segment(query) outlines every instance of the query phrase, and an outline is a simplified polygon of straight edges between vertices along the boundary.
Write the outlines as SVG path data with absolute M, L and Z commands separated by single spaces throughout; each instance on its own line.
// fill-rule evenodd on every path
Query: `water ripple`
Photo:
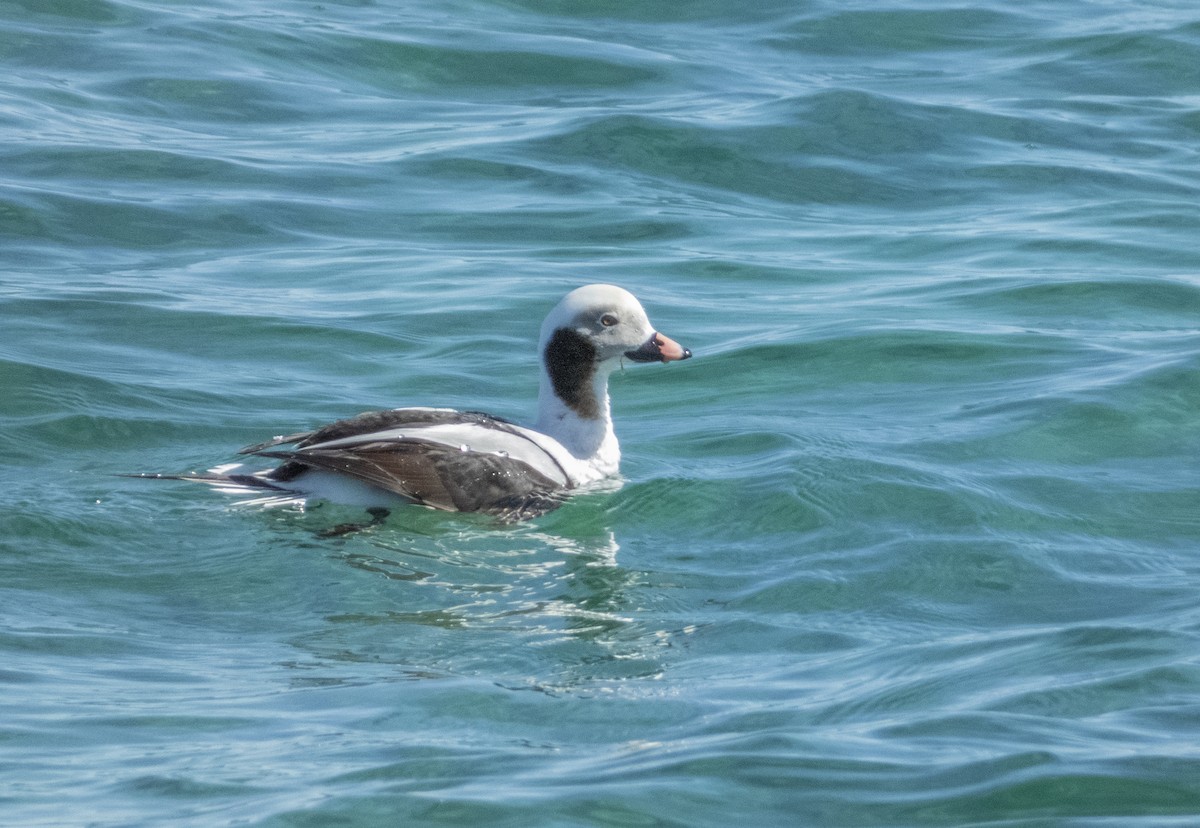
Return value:
M 176 5 L 143 0 L 10 3 L 0 29 L 3 59 L 0 308 L 0 637 L 6 818 L 14 824 L 461 824 L 700 825 L 1191 824 L 1200 805 L 1200 757 L 1187 737 L 1200 706 L 1195 592 L 1200 384 L 1198 22 L 1187 4 L 859 4 L 514 0 Z M 448 404 L 528 420 L 536 394 L 539 320 L 569 286 L 619 282 L 642 296 L 653 320 L 697 354 L 684 365 L 630 367 L 612 379 L 623 478 L 521 527 L 411 509 L 353 533 L 329 529 L 364 521 L 355 509 L 234 508 L 211 493 L 114 477 L 115 471 L 206 469 L 246 444 L 376 407 Z

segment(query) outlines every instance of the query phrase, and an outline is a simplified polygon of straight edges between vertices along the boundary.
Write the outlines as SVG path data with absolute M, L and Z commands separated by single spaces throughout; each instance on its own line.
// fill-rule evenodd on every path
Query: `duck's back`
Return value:
M 330 424 L 313 431 L 284 436 L 243 449 L 242 453 L 281 459 L 286 462 L 266 475 L 266 479 L 279 488 L 316 494 L 329 485 L 350 480 L 414 503 L 451 511 L 476 511 L 508 517 L 524 518 L 554 509 L 576 482 L 563 465 L 571 460 L 553 439 L 484 413 L 428 408 L 405 408 L 370 412 Z

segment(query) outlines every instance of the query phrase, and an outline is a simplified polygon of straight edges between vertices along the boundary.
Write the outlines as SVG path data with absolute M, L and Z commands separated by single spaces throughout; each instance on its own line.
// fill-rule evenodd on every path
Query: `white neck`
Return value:
M 619 445 L 612 426 L 608 385 L 611 368 L 600 363 L 592 377 L 591 390 L 596 405 L 587 407 L 595 411 L 595 416 L 582 417 L 578 411 L 565 403 L 555 392 L 553 384 L 545 367 L 541 371 L 538 401 L 538 417 L 536 427 L 538 431 L 554 438 L 573 456 L 594 469 L 597 478 L 617 473 L 620 456 Z

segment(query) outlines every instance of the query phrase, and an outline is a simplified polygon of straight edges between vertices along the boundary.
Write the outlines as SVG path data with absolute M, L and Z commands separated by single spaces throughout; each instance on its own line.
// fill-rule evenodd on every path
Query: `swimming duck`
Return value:
M 692 352 L 655 330 L 638 300 L 629 292 L 613 285 L 593 284 L 570 291 L 547 316 L 540 330 L 541 368 L 537 420 L 530 428 L 481 412 L 418 407 L 368 412 L 307 431 L 278 437 L 240 450 L 239 454 L 282 460 L 276 468 L 246 473 L 241 463 L 222 466 L 207 473 L 182 475 L 144 474 L 134 476 L 204 482 L 228 491 L 319 499 L 382 510 L 406 502 L 446 511 L 479 512 L 517 521 L 556 509 L 572 490 L 616 474 L 621 454 L 611 419 L 608 379 L 622 361 L 666 363 L 690 358 Z

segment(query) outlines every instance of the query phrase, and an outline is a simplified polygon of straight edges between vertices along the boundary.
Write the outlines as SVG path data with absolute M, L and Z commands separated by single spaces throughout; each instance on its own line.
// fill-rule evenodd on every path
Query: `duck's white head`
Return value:
M 638 300 L 628 291 L 612 285 L 594 284 L 573 290 L 550 312 L 542 326 L 539 347 L 542 359 L 542 384 L 539 397 L 539 428 L 556 437 L 576 454 L 594 451 L 602 439 L 612 439 L 607 386 L 608 375 L 626 359 L 636 362 L 668 362 L 690 358 L 691 352 L 655 330 Z

